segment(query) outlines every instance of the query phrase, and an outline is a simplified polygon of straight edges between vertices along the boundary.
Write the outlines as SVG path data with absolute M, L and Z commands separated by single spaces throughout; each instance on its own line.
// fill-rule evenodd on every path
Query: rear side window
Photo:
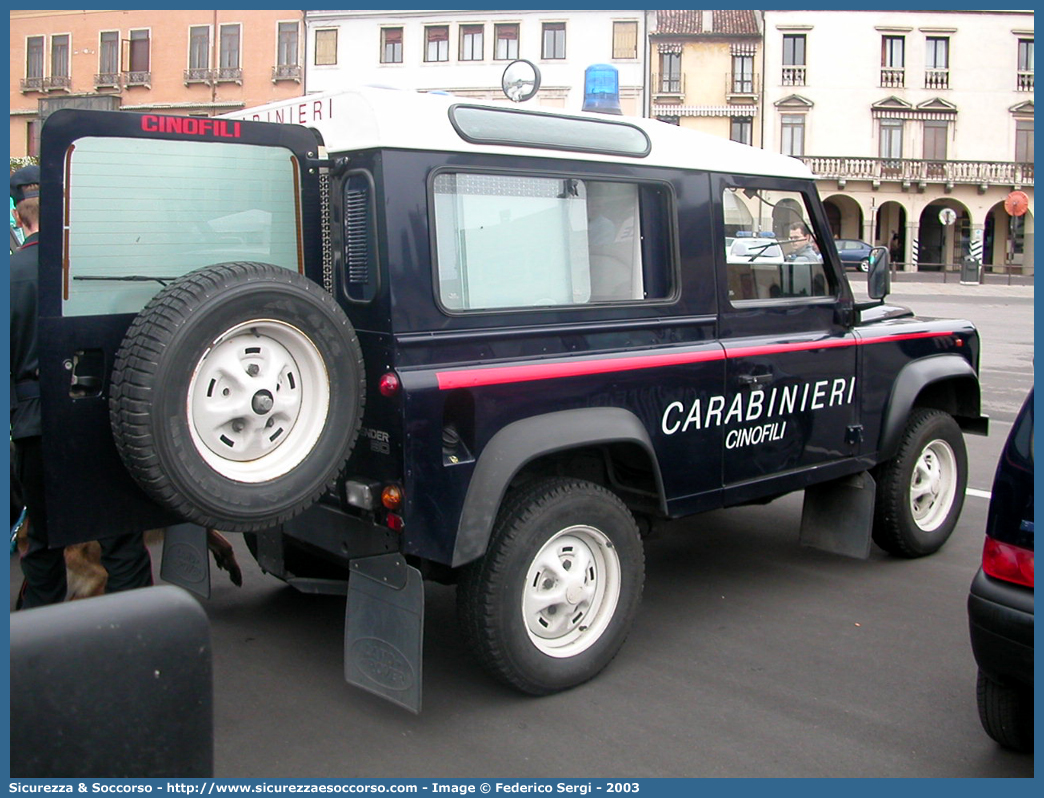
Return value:
M 294 270 L 301 268 L 297 164 L 291 152 L 281 148 L 229 143 L 84 137 L 71 148 L 68 183 L 66 265 L 63 316 L 137 313 L 167 282 L 197 268 L 225 261 L 261 261 Z
M 443 172 L 435 177 L 433 189 L 438 292 L 442 306 L 453 312 L 634 302 L 663 299 L 670 295 L 669 250 L 670 232 L 668 191 L 660 185 L 554 177 Z
M 798 192 L 751 188 L 725 187 L 722 198 L 724 220 L 728 291 L 730 302 L 772 301 L 831 296 L 833 291 L 824 263 L 819 240 L 813 229 L 803 195 Z

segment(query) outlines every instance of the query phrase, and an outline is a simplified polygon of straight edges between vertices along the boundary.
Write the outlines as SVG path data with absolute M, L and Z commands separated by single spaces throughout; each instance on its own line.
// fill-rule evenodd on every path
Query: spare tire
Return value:
M 110 421 L 118 453 L 132 476 L 154 501 L 196 524 L 236 532 L 256 531 L 276 526 L 312 505 L 338 478 L 358 434 L 366 389 L 361 349 L 350 321 L 328 292 L 304 276 L 270 264 L 241 262 L 217 264 L 186 274 L 159 292 L 133 321 L 115 358 L 109 401 Z

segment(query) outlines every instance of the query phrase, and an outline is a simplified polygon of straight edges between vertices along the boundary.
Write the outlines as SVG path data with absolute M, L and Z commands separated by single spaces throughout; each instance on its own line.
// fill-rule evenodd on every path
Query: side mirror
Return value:
M 871 252 L 869 258 L 869 269 L 867 277 L 867 291 L 870 298 L 876 300 L 883 300 L 890 292 L 890 263 L 888 250 L 884 247 L 874 247 Z

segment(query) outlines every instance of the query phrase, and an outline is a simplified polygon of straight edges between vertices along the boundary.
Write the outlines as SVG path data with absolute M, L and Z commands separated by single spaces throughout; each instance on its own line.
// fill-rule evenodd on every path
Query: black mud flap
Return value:
M 415 713 L 420 713 L 422 693 L 422 660 L 424 605 L 423 581 L 419 570 L 407 564 L 400 554 L 386 554 L 351 560 L 345 628 L 345 678 L 347 682 L 380 696 Z
M 164 581 L 181 587 L 204 598 L 209 599 L 211 594 L 210 565 L 206 529 L 197 525 L 184 523 L 166 527 L 165 531 L 160 576 Z
M 802 545 L 863 560 L 869 557 L 876 488 L 876 484 L 869 472 L 862 472 L 851 476 L 806 488 L 800 533 L 800 541 Z

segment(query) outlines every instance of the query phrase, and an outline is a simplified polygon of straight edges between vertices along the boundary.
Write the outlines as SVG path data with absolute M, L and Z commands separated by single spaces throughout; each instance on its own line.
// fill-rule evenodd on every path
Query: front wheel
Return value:
M 558 478 L 541 480 L 509 496 L 497 520 L 486 556 L 465 568 L 458 586 L 458 610 L 463 634 L 483 665 L 496 677 L 526 693 L 543 695 L 567 689 L 589 680 L 607 666 L 623 645 L 637 610 L 644 581 L 644 554 L 635 520 L 622 501 L 608 490 L 589 482 Z
M 962 509 L 967 482 L 967 455 L 961 431 L 952 417 L 943 411 L 926 408 L 912 410 L 895 457 L 877 468 L 875 475 L 878 482 L 872 540 L 883 549 L 896 556 L 914 558 L 933 553 L 942 547 L 952 533 Z

